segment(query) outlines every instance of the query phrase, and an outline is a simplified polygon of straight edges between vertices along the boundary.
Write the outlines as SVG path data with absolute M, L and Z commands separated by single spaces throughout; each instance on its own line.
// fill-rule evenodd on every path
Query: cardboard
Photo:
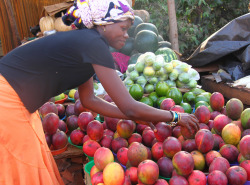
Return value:
M 47 6 L 44 6 L 43 10 L 42 11 L 41 17 L 46 16 L 53 16 L 57 13 L 69 8 L 73 5 L 74 1 L 75 0 L 65 0 L 65 2 L 60 3 Z M 134 6 L 135 2 L 135 0 L 127 0 L 127 2 L 131 5 L 129 6 Z
M 42 11 L 41 17 L 46 16 L 53 16 L 57 13 L 65 10 L 69 8 L 73 5 L 74 1 L 72 0 L 67 0 L 64 2 L 60 3 L 47 6 L 44 6 L 44 7 Z

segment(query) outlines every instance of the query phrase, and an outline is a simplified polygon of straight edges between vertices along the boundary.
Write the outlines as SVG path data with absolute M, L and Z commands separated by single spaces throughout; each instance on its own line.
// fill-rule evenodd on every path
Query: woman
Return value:
M 65 22 L 69 24 L 75 21 L 75 25 L 79 28 L 85 28 L 66 32 L 60 32 L 37 40 L 23 46 L 17 48 L 10 52 L 0 60 L 0 157 L 1 170 L 0 177 L 0 185 L 7 184 L 7 185 L 16 184 L 34 185 L 39 184 L 63 184 L 63 183 L 54 160 L 46 143 L 41 122 L 37 109 L 52 97 L 57 95 L 68 89 L 78 87 L 81 101 L 84 107 L 105 116 L 133 120 L 137 120 L 156 123 L 161 121 L 168 122 L 175 121 L 189 129 L 192 127 L 196 130 L 198 129 L 198 121 L 194 115 L 184 114 L 177 114 L 151 107 L 137 101 L 132 98 L 114 69 L 114 64 L 112 56 L 109 50 L 109 46 L 120 50 L 123 47 L 128 36 L 127 31 L 130 27 L 134 18 L 132 10 L 125 0 L 94 0 L 86 2 L 82 1 L 78 1 L 75 5 L 64 18 Z M 95 72 L 106 91 L 116 104 L 111 104 L 95 96 L 93 90 L 93 77 Z M 69 16 L 72 12 L 76 15 L 76 19 Z

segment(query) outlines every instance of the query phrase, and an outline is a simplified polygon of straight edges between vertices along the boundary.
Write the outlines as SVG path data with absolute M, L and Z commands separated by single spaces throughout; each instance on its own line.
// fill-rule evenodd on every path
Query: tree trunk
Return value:
M 178 35 L 177 23 L 176 16 L 175 5 L 175 1 L 173 0 L 168 0 L 167 3 L 168 7 L 168 11 L 169 21 L 170 31 L 169 35 L 171 44 L 172 45 L 172 49 L 178 52 L 179 53 Z

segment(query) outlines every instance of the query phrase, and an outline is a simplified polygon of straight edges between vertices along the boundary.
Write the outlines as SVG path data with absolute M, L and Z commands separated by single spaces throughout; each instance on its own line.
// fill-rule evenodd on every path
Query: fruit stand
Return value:
M 212 184 L 219 179 L 221 184 L 236 184 L 241 183 L 248 184 L 249 162 L 247 159 L 250 152 L 249 145 L 249 129 L 250 109 L 245 107 L 241 99 L 236 97 L 226 97 L 221 93 L 209 88 L 212 92 L 207 91 L 202 87 L 187 88 L 168 87 L 169 85 L 163 81 L 149 81 L 156 84 L 154 90 L 150 93 L 150 89 L 142 88 L 141 84 L 147 84 L 150 78 L 147 78 L 146 82 L 133 80 L 133 84 L 125 82 L 130 75 L 127 70 L 127 77 L 123 80 L 132 96 L 137 100 L 160 109 L 192 113 L 199 119 L 200 125 L 200 130 L 196 133 L 191 133 L 187 130 L 178 126 L 171 126 L 163 122 L 156 123 L 157 132 L 146 126 L 134 122 L 130 120 L 121 120 L 114 118 L 105 117 L 92 113 L 85 109 L 79 103 L 78 91 L 73 89 L 60 95 L 51 100 L 57 100 L 54 105 L 58 107 L 62 104 L 65 108 L 64 112 L 58 113 L 67 126 L 67 140 L 68 146 L 67 150 L 55 156 L 60 172 L 64 180 L 65 184 L 72 182 L 83 182 L 86 184 L 94 184 L 105 181 L 108 185 L 113 178 L 115 184 L 123 184 L 123 182 L 135 184 L 139 181 L 152 184 L 160 183 L 167 184 L 182 182 L 191 184 L 196 178 L 202 184 Z M 155 55 L 144 54 L 137 61 L 147 60 Z M 107 94 L 100 96 L 107 101 L 112 101 L 109 96 Z M 176 65 L 184 65 L 182 68 L 192 69 L 180 61 Z M 210 80 L 211 76 L 203 76 L 200 81 L 204 84 L 203 78 Z M 143 69 L 154 65 L 147 61 L 147 65 Z M 43 123 L 46 132 L 46 124 L 44 115 Z M 140 73 L 146 78 L 148 73 Z M 43 116 L 43 109 L 41 106 L 40 112 Z M 145 173 L 148 173 L 148 178 L 145 177 Z M 204 83 L 210 87 L 209 82 Z M 98 89 L 99 87 L 99 85 L 93 85 Z M 116 177 L 111 175 L 116 173 Z M 137 70 L 143 70 L 137 67 Z M 145 169 L 151 169 L 149 172 Z M 53 103 L 48 104 L 53 106 Z
M 179 53 L 173 50 L 170 42 L 163 39 L 155 25 L 149 22 L 148 12 L 141 16 L 141 12 L 137 11 L 134 23 L 128 31 L 129 37 L 121 51 L 110 47 L 110 51 L 115 59 L 117 69 L 124 84 L 130 94 L 135 100 L 158 109 L 183 113 L 194 114 L 199 121 L 200 129 L 196 132 L 172 123 L 160 122 L 155 124 L 156 129 L 154 130 L 147 126 L 134 121 L 107 117 L 92 112 L 84 107 L 80 102 L 77 88 L 68 90 L 52 98 L 42 106 L 39 110 L 47 143 L 53 155 L 65 185 L 77 184 L 96 185 L 140 185 L 144 184 L 151 185 L 212 185 L 216 184 L 223 185 L 250 185 L 250 90 L 242 87 L 233 87 L 225 83 L 217 83 L 212 75 L 201 76 L 202 69 L 193 67 L 180 59 Z M 111 98 L 96 78 L 93 85 L 95 94 L 106 101 L 113 102 Z M 54 18 L 47 16 L 40 20 L 40 26 L 45 31 L 53 31 L 51 27 L 55 28 Z M 209 72 L 218 70 L 217 66 L 210 66 Z M 66 28 L 62 30 L 58 29 L 55 31 L 71 31 Z
M 117 63 L 117 70 L 121 70 L 121 63 L 124 63 L 120 76 L 129 93 L 136 100 L 158 109 L 194 114 L 199 121 L 200 128 L 199 132 L 189 131 L 185 128 L 170 123 L 160 122 L 156 124 L 156 131 L 142 124 L 129 120 L 122 120 L 115 118 L 111 118 L 96 114 L 84 108 L 80 103 L 78 89 L 72 89 L 51 99 L 50 106 L 57 106 L 57 113 L 61 121 L 57 128 L 64 130 L 64 142 L 68 146 L 67 150 L 54 156 L 65 184 L 76 183 L 83 183 L 88 185 L 101 183 L 108 184 L 164 184 L 192 184 L 196 181 L 205 185 L 211 185 L 218 181 L 220 185 L 235 184 L 249 185 L 250 181 L 250 147 L 250 127 L 249 123 L 250 117 L 248 90 L 234 88 L 222 83 L 216 83 L 211 75 L 201 76 L 202 68 L 194 68 L 190 65 L 178 59 L 178 54 L 171 49 L 171 44 L 167 41 L 163 41 L 157 31 L 156 26 L 151 23 L 146 23 L 137 15 L 135 22 L 128 32 L 130 36 L 125 45 L 120 51 L 110 49 Z M 97 94 L 106 101 L 113 102 L 97 80 L 94 84 L 94 91 L 103 93 Z M 46 117 L 41 106 L 40 111 L 43 118 L 43 124 L 46 135 Z M 48 140 L 52 151 L 58 142 Z M 211 66 L 205 69 L 217 70 L 217 66 Z

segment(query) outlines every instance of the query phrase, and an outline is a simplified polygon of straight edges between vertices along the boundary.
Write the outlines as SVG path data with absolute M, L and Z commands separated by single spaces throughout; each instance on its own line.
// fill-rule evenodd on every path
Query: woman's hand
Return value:
M 195 115 L 186 113 L 179 113 L 180 118 L 180 122 L 179 120 L 178 125 L 182 126 L 187 128 L 190 133 L 192 133 L 192 130 L 195 130 L 195 134 L 199 129 L 199 122 Z

